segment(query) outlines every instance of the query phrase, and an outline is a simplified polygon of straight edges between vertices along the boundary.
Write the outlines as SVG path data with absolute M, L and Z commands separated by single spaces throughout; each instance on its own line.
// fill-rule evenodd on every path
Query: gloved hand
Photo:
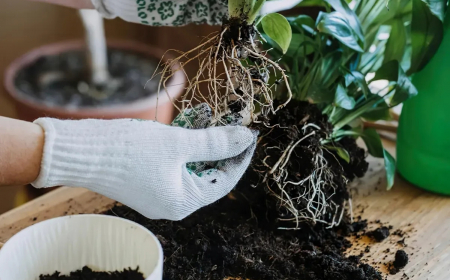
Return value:
M 193 23 L 217 25 L 222 23 L 222 19 L 228 12 L 226 0 L 92 0 L 93 6 L 106 18 L 112 18 L 119 17 L 126 21 L 155 26 L 178 26 Z
M 45 144 L 40 174 L 33 185 L 38 188 L 43 188 L 63 185 L 85 187 L 129 206 L 149 218 L 160 219 L 180 220 L 200 208 L 216 201 L 231 191 L 248 167 L 256 145 L 256 136 L 246 127 L 217 127 L 205 129 L 188 129 L 164 125 L 156 122 L 132 119 L 110 120 L 95 120 L 65 121 L 48 118 L 41 118 L 35 121 L 45 130 Z M 187 170 L 186 163 L 216 161 L 226 159 L 217 169 L 210 169 L 197 173 Z

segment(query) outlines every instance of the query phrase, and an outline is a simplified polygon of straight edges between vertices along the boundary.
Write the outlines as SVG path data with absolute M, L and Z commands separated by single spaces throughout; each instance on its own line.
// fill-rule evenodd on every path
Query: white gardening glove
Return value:
M 255 133 L 244 127 L 217 127 L 205 129 L 188 129 L 164 125 L 153 121 L 145 121 L 133 119 L 109 120 L 95 120 L 65 121 L 48 118 L 41 118 L 35 121 L 45 130 L 45 143 L 40 175 L 33 184 L 37 189 L 56 186 L 71 186 L 84 187 L 127 205 L 149 218 L 160 219 L 180 220 L 202 207 L 210 204 L 228 194 L 237 183 L 249 165 L 255 148 L 256 138 Z M 185 164 L 195 162 L 216 161 L 226 159 L 217 169 L 212 169 L 197 173 L 188 170 Z
M 185 25 L 191 23 L 201 23 L 213 25 L 221 24 L 224 16 L 228 13 L 227 0 L 92 0 L 93 4 L 103 17 L 108 18 L 112 18 L 119 17 L 126 21 L 155 26 L 176 26 Z

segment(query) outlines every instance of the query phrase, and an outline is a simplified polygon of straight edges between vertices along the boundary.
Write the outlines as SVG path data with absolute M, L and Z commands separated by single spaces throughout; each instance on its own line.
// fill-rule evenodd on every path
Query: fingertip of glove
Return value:
M 230 127 L 225 127 L 233 137 L 234 144 L 238 145 L 242 145 L 249 146 L 253 143 L 254 143 L 257 137 L 257 133 L 256 136 L 254 130 L 252 130 L 246 127 L 240 126 L 228 126 Z

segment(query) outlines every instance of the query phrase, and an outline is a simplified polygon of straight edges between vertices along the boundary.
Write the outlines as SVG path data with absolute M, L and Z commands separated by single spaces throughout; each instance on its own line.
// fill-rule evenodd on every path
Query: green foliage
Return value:
M 373 156 L 379 158 L 383 158 L 385 163 L 386 176 L 387 180 L 387 189 L 391 189 L 394 183 L 395 171 L 395 160 L 390 153 L 386 151 L 383 147 L 380 136 L 378 134 L 375 129 L 367 129 L 361 134 L 362 138 L 365 142 L 369 152 Z
M 437 50 L 442 39 L 443 33 L 442 21 L 444 16 L 447 0 L 405 0 L 389 1 L 387 10 L 383 1 L 375 0 L 358 0 L 355 8 L 355 12 L 359 17 L 366 39 L 365 52 L 358 67 L 363 73 L 374 72 L 384 63 L 394 60 L 399 61 L 408 75 L 410 75 L 420 70 L 426 65 Z
M 272 48 L 270 52 L 271 56 L 280 59 L 280 64 L 288 71 L 291 88 L 295 99 L 317 103 L 329 117 L 334 129 L 330 138 L 322 141 L 325 148 L 333 150 L 329 144 L 340 140 L 343 136 L 362 137 L 368 147 L 369 153 L 376 157 L 384 158 L 389 189 L 393 185 L 395 170 L 395 160 L 383 147 L 379 136 L 376 131 L 371 129 L 361 131 L 349 125 L 361 119 L 373 121 L 390 119 L 389 109 L 416 95 L 418 91 L 411 82 L 409 76 L 420 70 L 427 64 L 438 48 L 443 36 L 442 21 L 446 6 L 445 0 L 405 0 L 391 1 L 369 0 L 355 0 L 356 4 L 352 10 L 345 0 L 304 0 L 298 6 L 313 5 L 320 6 L 321 11 L 316 19 L 303 15 L 286 18 L 292 29 L 292 39 L 289 47 L 283 48 L 265 32 L 264 36 L 267 40 L 266 48 Z M 381 90 L 369 86 L 372 81 L 387 80 L 387 86 Z M 339 156 L 345 159 L 345 152 L 333 149 Z M 372 79 L 367 78 L 370 73 Z
M 267 14 L 262 16 L 259 22 L 261 23 L 263 31 L 266 35 L 282 49 L 283 54 L 287 52 L 290 46 L 292 38 L 292 31 L 289 23 L 283 15 L 276 13 Z M 245 17 L 248 23 L 254 23 L 259 14 L 261 9 L 266 1 L 267 0 L 228 0 L 229 17 L 241 18 Z
M 292 38 L 292 32 L 291 27 L 289 23 L 285 17 L 277 13 L 273 13 L 265 16 L 261 19 L 261 24 L 265 34 L 269 37 L 280 46 L 284 54 L 288 51 Z
M 393 157 L 387 150 L 383 149 L 384 160 L 385 164 L 386 177 L 387 181 L 387 189 L 389 190 L 393 187 L 394 183 L 395 173 L 396 167 L 396 163 L 394 158 Z
M 324 147 L 329 150 L 333 150 L 336 151 L 337 155 L 347 162 L 348 163 L 350 163 L 350 156 L 348 152 L 344 149 L 340 147 L 325 145 Z
M 413 0 L 413 6 L 411 28 L 411 42 L 412 48 L 411 67 L 408 71 L 409 74 L 420 71 L 430 60 L 436 52 L 443 38 L 443 28 L 442 21 L 429 9 L 427 4 L 421 0 Z M 442 1 L 432 1 L 435 3 L 444 2 Z
M 346 18 L 339 12 L 325 13 L 321 12 L 317 19 L 317 28 L 319 32 L 326 33 L 331 35 L 345 45 L 350 48 L 359 52 L 364 51 L 358 43 L 358 39 L 356 33 L 354 32 Z
M 416 95 L 418 92 L 397 61 L 394 60 L 387 63 L 377 70 L 374 80 L 386 80 L 390 81 L 395 84 L 391 91 L 385 95 L 389 95 L 392 91 L 392 96 L 388 105 L 392 107 L 399 104 Z

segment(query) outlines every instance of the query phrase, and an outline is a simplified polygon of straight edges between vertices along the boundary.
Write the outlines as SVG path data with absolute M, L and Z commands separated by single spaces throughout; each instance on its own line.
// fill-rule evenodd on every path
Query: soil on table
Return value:
M 39 280 L 143 280 L 145 279 L 142 273 L 139 272 L 139 268 L 135 269 L 124 269 L 123 271 L 107 272 L 98 272 L 94 271 L 86 266 L 81 269 L 77 271 L 72 272 L 68 275 L 61 275 L 61 272 L 56 272 L 50 275 L 40 275 Z
M 345 256 L 344 252 L 352 245 L 346 238 L 366 229 L 367 221 L 351 222 L 345 217 L 339 226 L 329 230 L 325 224 L 318 223 L 314 225 L 303 221 L 297 230 L 280 230 L 280 226 L 293 225 L 279 220 L 280 215 L 286 212 L 269 190 L 263 185 L 258 183 L 260 175 L 251 168 L 236 188 L 227 196 L 215 203 L 203 208 L 181 221 L 149 220 L 126 206 L 117 205 L 107 213 L 137 222 L 152 231 L 159 239 L 164 250 L 164 280 L 210 279 L 212 280 L 237 279 L 262 280 L 266 279 L 305 280 L 381 280 L 382 276 L 377 270 L 368 264 L 361 262 L 361 256 Z M 363 175 L 367 167 L 364 157 L 364 151 L 357 147 L 355 141 L 349 138 L 340 142 L 350 153 L 352 160 L 349 164 L 342 162 L 335 164 L 348 179 Z M 304 167 L 310 159 L 310 150 L 304 154 L 298 153 L 292 160 L 292 166 L 305 175 L 309 170 Z M 341 203 L 350 196 L 343 184 L 336 190 L 335 203 Z M 309 113 L 312 119 L 319 117 L 324 121 L 320 113 L 305 104 L 296 104 L 303 107 L 305 113 Z M 296 121 L 303 119 L 297 114 Z M 279 144 L 286 139 L 281 138 Z M 300 187 L 297 192 L 302 191 Z
M 102 85 L 93 85 L 90 81 L 89 68 L 87 64 L 86 51 L 73 51 L 52 56 L 43 57 L 19 71 L 15 79 L 15 86 L 27 97 L 49 106 L 61 106 L 70 108 L 106 106 L 131 102 L 156 94 L 159 80 L 157 78 L 151 79 L 158 64 L 158 60 L 145 57 L 140 54 L 116 49 L 109 49 L 108 54 L 109 70 L 111 79 Z

